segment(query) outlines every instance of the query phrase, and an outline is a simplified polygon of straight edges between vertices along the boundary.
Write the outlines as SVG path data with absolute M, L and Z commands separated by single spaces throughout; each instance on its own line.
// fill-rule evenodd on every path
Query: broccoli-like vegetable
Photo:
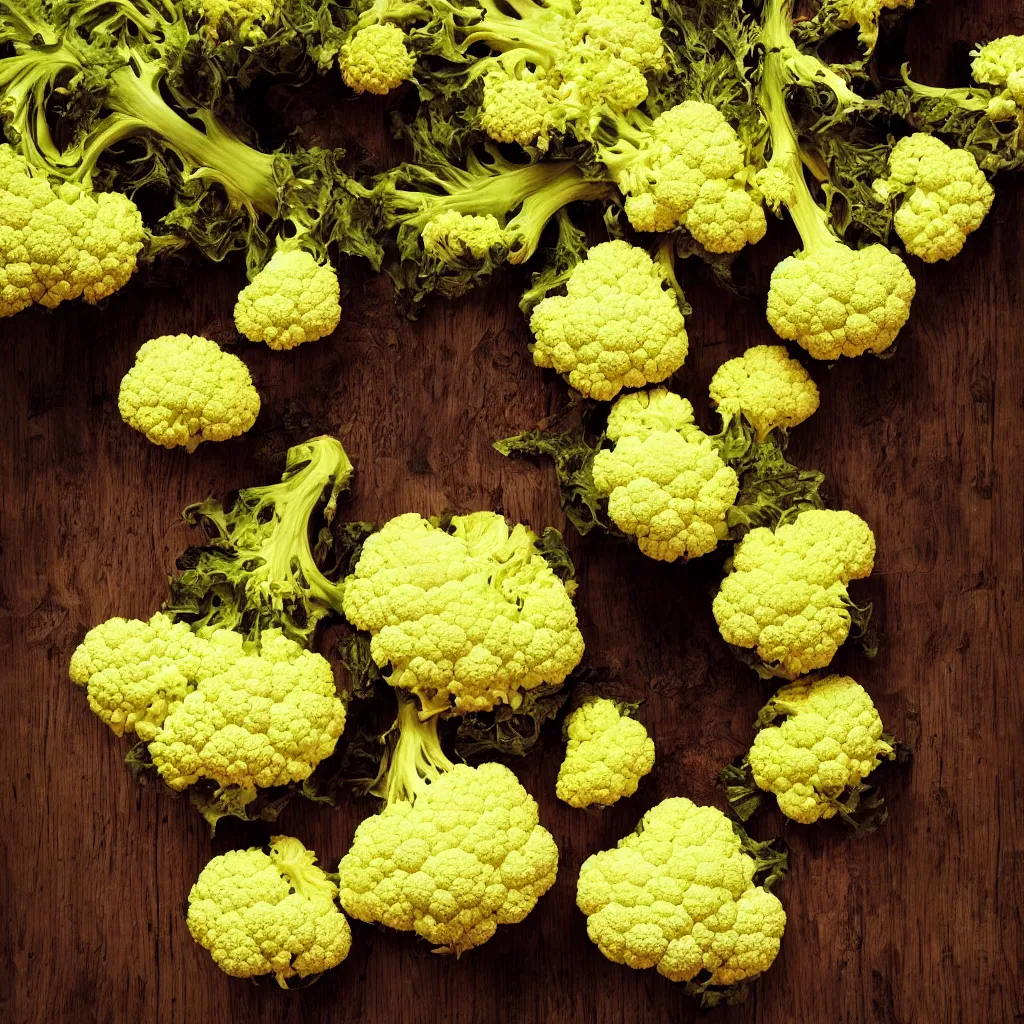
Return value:
M 596 697 L 585 701 L 567 719 L 565 725 L 567 748 L 557 779 L 556 796 L 572 807 L 583 808 L 593 805 L 609 806 L 635 793 L 640 780 L 653 769 L 655 761 L 655 745 L 643 725 L 631 716 L 637 706 L 605 698 Z
M 960 252 L 969 234 L 980 227 L 994 200 L 994 190 L 978 166 L 975 156 L 966 149 L 952 149 L 936 137 L 919 132 L 898 140 L 889 157 L 889 178 L 875 180 L 874 190 L 884 202 L 896 197 L 902 197 L 894 218 L 895 227 L 908 252 L 929 263 L 953 258 Z
M 350 624 L 371 634 L 371 654 L 378 667 L 387 668 L 389 685 L 415 694 L 425 715 L 454 709 L 461 713 L 490 710 L 503 703 L 516 708 L 525 692 L 545 684 L 561 684 L 582 658 L 583 644 L 572 599 L 576 584 L 561 581 L 540 551 L 537 536 L 521 523 L 510 530 L 503 516 L 488 511 L 453 517 L 447 527 L 413 513 L 397 516 L 366 540 L 353 573 L 345 580 L 343 610 Z
M 852 621 L 848 582 L 869 576 L 873 568 L 876 544 L 871 529 L 859 516 L 847 511 L 809 509 L 773 531 L 766 527 L 753 528 L 738 544 L 713 604 L 714 616 L 724 639 L 731 645 L 756 652 L 758 674 L 792 679 L 828 665 L 849 634 Z
M 11 316 L 36 303 L 52 309 L 64 301 L 80 298 L 94 305 L 124 286 L 134 273 L 147 237 L 138 208 L 126 197 L 116 193 L 92 192 L 87 186 L 49 180 L 45 168 L 33 167 L 9 145 L 0 144 L 0 317 Z
M 976 82 L 1002 89 L 999 98 L 1011 101 L 1018 108 L 1024 108 L 1024 35 L 1006 35 L 977 48 L 973 53 L 972 76 Z
M 719 775 L 727 787 L 730 803 L 744 821 L 756 810 L 760 792 L 775 793 L 780 811 L 789 818 L 805 825 L 838 816 L 862 833 L 873 830 L 885 820 L 884 802 L 863 782 L 884 759 L 893 760 L 897 755 L 892 737 L 885 735 L 881 719 L 867 691 L 849 676 L 830 675 L 822 678 L 797 680 L 782 687 L 759 713 L 755 739 L 746 756 Z
M 344 82 L 358 94 L 366 92 L 376 95 L 384 95 L 411 79 L 416 65 L 415 58 L 408 48 L 405 34 L 398 25 L 391 23 L 372 23 L 356 30 L 344 43 L 339 54 L 339 62 Z M 411 6 L 419 9 L 420 4 L 401 4 L 402 7 Z
M 143 344 L 137 353 L 135 363 L 122 380 L 118 400 L 119 411 L 125 423 L 144 434 L 151 442 L 169 448 L 183 445 L 190 454 L 204 441 L 222 441 L 243 434 L 253 425 L 260 410 L 260 398 L 245 364 L 236 356 L 225 352 L 213 341 L 198 336 L 179 335 L 158 337 Z
M 264 342 L 272 349 L 285 350 L 306 342 L 326 337 L 337 327 L 341 315 L 339 281 L 332 268 L 318 263 L 310 253 L 300 248 L 279 248 L 268 263 L 240 293 L 234 311 L 234 320 L 238 331 L 251 341 Z
M 783 54 L 792 39 L 791 0 L 769 0 L 761 34 L 765 53 L 758 96 L 769 130 L 772 153 L 769 166 L 757 174 L 757 182 L 770 206 L 786 205 L 800 235 L 803 249 L 778 265 L 772 274 L 767 310 L 769 323 L 780 337 L 798 342 L 812 357 L 827 360 L 887 350 L 907 320 L 917 285 L 901 258 L 879 243 L 852 250 L 833 233 L 828 212 L 817 204 L 807 184 L 799 141 L 785 100 L 789 79 Z
M 345 724 L 345 706 L 336 693 L 332 669 L 324 657 L 306 650 L 274 629 L 265 630 L 257 643 L 247 642 L 239 632 L 221 628 L 201 637 L 161 612 L 147 622 L 114 618 L 90 631 L 71 659 L 71 681 L 85 687 L 91 709 L 119 735 L 133 730 L 147 746 L 154 768 L 171 790 L 182 791 L 202 779 L 212 780 L 243 807 L 256 799 L 256 790 L 305 780 L 320 761 L 332 753 Z
M 229 976 L 249 979 L 272 974 L 282 988 L 287 989 L 290 978 L 309 979 L 343 962 L 351 948 L 351 931 L 347 920 L 336 905 L 337 886 L 316 863 L 316 855 L 295 838 L 275 835 L 267 847 L 232 851 L 210 859 L 189 893 L 187 923 L 193 939 L 209 951 L 216 965 Z
M 784 346 L 759 345 L 747 349 L 741 357 L 729 360 L 717 369 L 710 383 L 709 394 L 712 404 L 716 406 L 723 422 L 723 431 L 727 431 L 735 418 L 744 417 L 754 430 L 756 443 L 763 442 L 772 431 L 787 431 L 808 419 L 818 408 L 820 399 L 817 386 L 800 362 L 790 358 Z
M 705 1006 L 744 999 L 747 985 L 771 966 L 778 953 L 787 918 L 781 902 L 769 889 L 786 871 L 786 857 L 765 844 L 754 843 L 717 808 L 696 805 L 686 798 L 669 798 L 646 813 L 635 830 L 613 848 L 590 856 L 582 865 L 577 888 L 577 906 L 587 917 L 588 937 L 610 961 L 638 969 L 654 968 L 668 980 L 687 983 L 688 993 L 702 999 Z
M 593 246 L 582 261 L 564 274 L 565 295 L 547 295 L 534 306 L 529 323 L 536 340 L 533 349 L 534 362 L 540 367 L 554 367 L 582 396 L 609 402 L 624 388 L 635 388 L 664 380 L 680 368 L 686 358 L 688 343 L 683 314 L 663 268 L 642 249 L 620 239 Z
M 474 767 L 451 764 L 437 737 L 437 717 L 421 722 L 414 700 L 399 696 L 398 735 L 385 772 L 375 792 L 387 798 L 384 810 L 359 824 L 349 851 L 338 865 L 341 905 L 351 917 L 402 931 L 414 931 L 442 952 L 461 954 L 491 939 L 499 925 L 521 923 L 556 879 L 559 851 L 550 833 L 539 824 L 538 806 L 509 769 L 493 762 Z

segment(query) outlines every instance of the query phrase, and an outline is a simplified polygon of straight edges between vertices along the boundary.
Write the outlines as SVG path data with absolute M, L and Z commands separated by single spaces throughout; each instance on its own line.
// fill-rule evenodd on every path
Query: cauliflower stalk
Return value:
M 566 294 L 545 296 L 534 308 L 529 323 L 535 338 L 533 353 L 535 365 L 556 369 L 584 397 L 609 402 L 624 388 L 636 388 L 664 380 L 681 367 L 687 355 L 688 343 L 683 313 L 662 266 L 643 249 L 620 240 L 595 245 L 569 273 L 565 284 Z
M 181 792 L 202 779 L 211 780 L 241 808 L 252 802 L 260 789 L 306 780 L 318 763 L 332 753 L 345 724 L 345 706 L 336 693 L 332 669 L 324 657 L 306 650 L 274 628 L 264 631 L 258 642 L 247 641 L 240 633 L 221 627 L 202 637 L 160 611 L 147 622 L 114 618 L 90 630 L 71 658 L 71 681 L 85 688 L 91 709 L 118 735 L 133 731 L 147 747 L 154 768 L 169 788 Z
M 883 202 L 902 196 L 894 218 L 895 227 L 908 252 L 928 263 L 951 259 L 961 251 L 969 234 L 980 226 L 992 205 L 995 193 L 973 155 L 965 149 L 953 149 L 936 137 L 920 132 L 898 140 L 889 157 L 889 178 L 875 180 L 873 189 Z
M 862 612 L 851 604 L 847 587 L 851 580 L 867 577 L 874 567 L 875 541 L 871 529 L 859 516 L 847 511 L 809 509 L 773 531 L 766 527 L 753 528 L 737 545 L 712 606 L 722 637 L 746 657 L 762 676 L 791 679 L 828 665 L 848 636 L 853 619 L 851 612 Z
M 210 859 L 188 895 L 187 925 L 194 940 L 209 952 L 217 966 L 229 976 L 250 979 L 272 974 L 281 987 L 287 989 L 290 978 L 310 979 L 343 962 L 351 948 L 351 931 L 347 920 L 336 904 L 337 886 L 316 863 L 316 856 L 297 839 L 285 836 L 271 837 L 268 847 L 232 851 Z
M 587 917 L 587 934 L 608 960 L 641 970 L 653 968 L 670 981 L 686 982 L 689 994 L 701 997 L 707 1006 L 742 998 L 746 985 L 770 967 L 778 953 L 787 918 L 781 902 L 769 889 L 785 872 L 785 856 L 752 841 L 717 808 L 696 805 L 686 798 L 668 798 L 646 813 L 635 831 L 620 840 L 616 848 L 590 855 L 581 868 L 577 889 L 577 906 Z
M 260 410 L 260 398 L 245 364 L 236 356 L 222 351 L 215 342 L 196 335 L 161 336 L 147 342 L 138 350 L 135 363 L 122 380 L 118 400 L 119 411 L 125 423 L 144 434 L 151 442 L 169 448 L 183 445 L 190 454 L 204 441 L 222 441 L 243 434 L 253 425 Z
M 124 286 L 134 273 L 146 236 L 138 208 L 127 197 L 113 192 L 94 193 L 82 185 L 49 180 L 45 172 L 32 166 L 8 144 L 0 144 L 0 317 L 11 316 L 36 303 L 52 309 L 65 301 L 80 298 L 91 305 L 100 302 Z
M 785 347 L 778 345 L 758 345 L 747 349 L 742 356 L 725 362 L 716 370 L 709 387 L 710 399 L 722 418 L 724 431 L 737 417 L 743 417 L 754 429 L 756 442 L 763 442 L 772 431 L 785 432 L 805 421 L 818 409 L 820 398 L 817 386 L 803 366 L 788 355 Z
M 557 778 L 556 797 L 571 806 L 582 809 L 593 805 L 608 806 L 636 792 L 640 779 L 650 773 L 655 764 L 655 747 L 644 726 L 631 716 L 638 705 L 596 697 L 587 700 L 567 717 L 565 728 L 568 747 Z
M 894 738 L 885 734 L 880 716 L 866 690 L 849 676 L 829 675 L 821 678 L 797 680 L 782 687 L 762 710 L 756 723 L 758 731 L 748 753 L 719 776 L 726 785 L 730 803 L 744 822 L 758 809 L 761 792 L 775 794 L 780 811 L 795 822 L 809 824 L 839 816 L 862 834 L 876 829 L 886 818 L 883 800 L 864 782 L 882 761 L 897 758 Z
M 710 253 L 733 253 L 762 239 L 767 229 L 759 194 L 752 188 L 753 171 L 748 167 L 742 143 L 733 127 L 714 105 L 689 99 L 666 110 L 653 119 L 637 111 L 607 120 L 598 133 L 597 157 L 626 197 L 625 212 L 632 226 L 640 232 L 664 232 L 683 228 Z
M 385 809 L 359 824 L 349 850 L 338 866 L 341 905 L 351 917 L 402 931 L 414 931 L 441 952 L 461 954 L 491 939 L 499 925 L 521 923 L 556 879 L 559 852 L 550 833 L 539 824 L 538 806 L 509 769 L 493 762 L 475 767 L 451 764 L 437 737 L 437 718 L 422 723 L 413 700 L 399 696 L 398 738 L 377 794 L 386 797 Z
M 447 527 L 412 512 L 392 519 L 366 540 L 352 574 L 345 580 L 343 610 L 351 625 L 371 634 L 370 652 L 375 664 L 386 671 L 388 684 L 416 695 L 425 716 L 451 710 L 461 713 L 488 711 L 503 703 L 517 709 L 525 693 L 544 684 L 559 686 L 579 663 L 584 649 L 572 597 L 575 587 L 562 581 L 539 550 L 537 536 L 521 523 L 510 529 L 503 516 L 488 511 L 453 517 Z
M 772 275 L 767 304 L 768 321 L 781 338 L 797 342 L 814 358 L 828 360 L 887 350 L 907 320 L 917 285 L 901 258 L 878 243 L 855 250 L 845 245 L 832 231 L 829 214 L 815 202 L 806 180 L 799 144 L 786 103 L 787 72 L 781 50 L 791 42 L 791 23 L 787 4 L 775 1 L 762 27 L 761 39 L 766 49 L 758 98 L 768 124 L 772 151 L 769 167 L 758 175 L 758 184 L 772 203 L 784 202 L 801 238 L 802 250 L 778 264 Z

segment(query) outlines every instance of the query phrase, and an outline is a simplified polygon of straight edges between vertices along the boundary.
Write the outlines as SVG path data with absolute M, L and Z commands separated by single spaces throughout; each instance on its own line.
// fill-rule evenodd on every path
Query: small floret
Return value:
M 604 697 L 585 701 L 566 720 L 567 751 L 558 774 L 556 792 L 557 798 L 574 807 L 581 808 L 596 805 L 608 806 L 635 793 L 640 780 L 654 768 L 656 747 L 642 724 L 630 716 L 631 706 Z
M 787 917 L 780 900 L 767 889 L 783 869 L 776 854 L 773 864 L 778 873 L 759 885 L 756 881 L 768 865 L 766 845 L 754 844 L 716 808 L 699 806 L 684 798 L 666 799 L 644 815 L 637 829 L 619 841 L 618 847 L 589 856 L 581 868 L 577 890 L 577 906 L 587 917 L 587 934 L 609 960 L 637 969 L 654 968 L 670 981 L 696 982 L 701 975 L 707 979 L 694 987 L 698 994 L 708 986 L 725 987 L 750 982 L 770 967 L 777 956 Z
M 34 169 L 10 145 L 0 143 L 0 317 L 11 316 L 36 303 L 52 309 L 64 301 L 80 298 L 93 305 L 124 286 L 137 269 L 137 258 L 146 237 L 138 207 L 126 197 L 117 193 L 95 192 L 71 183 L 51 183 L 46 176 Z
M 712 441 L 695 426 L 690 403 L 662 388 L 620 397 L 611 410 L 606 433 L 615 447 L 598 451 L 593 462 L 593 483 L 598 494 L 608 498 L 608 516 L 622 532 L 636 537 L 639 549 L 649 557 L 668 562 L 700 556 L 712 551 L 729 534 L 725 516 L 736 500 L 739 485 L 736 473 L 722 461 Z
M 235 326 L 249 341 L 264 342 L 272 349 L 287 350 L 306 342 L 322 338 L 332 333 L 340 321 L 340 288 L 336 272 L 328 265 L 318 263 L 312 254 L 302 249 L 277 250 L 268 263 L 240 293 L 234 311 Z
M 383 811 L 359 824 L 349 851 L 338 866 L 341 905 L 351 917 L 402 931 L 413 931 L 443 952 L 461 954 L 491 939 L 500 924 L 521 923 L 556 879 L 559 851 L 550 833 L 539 824 L 538 806 L 506 766 L 488 762 L 476 767 L 451 764 L 437 738 L 437 717 L 421 723 L 413 701 L 400 697 L 398 724 L 399 737 L 379 793 L 388 799 Z
M 753 650 L 770 673 L 790 679 L 828 665 L 849 634 L 851 623 L 850 600 L 847 588 L 849 581 L 869 576 L 874 566 L 875 542 L 872 531 L 860 517 L 848 511 L 810 509 L 774 531 L 762 526 L 752 530 L 741 539 L 713 604 L 714 615 L 724 640 L 738 647 Z
M 222 351 L 215 342 L 198 336 L 179 335 L 160 337 L 146 342 L 138 351 L 135 364 L 122 380 L 118 400 L 120 414 L 125 423 L 144 434 L 151 442 L 169 448 L 181 446 L 191 453 L 204 441 L 222 441 L 243 434 L 253 425 L 260 410 L 260 398 L 245 364 L 235 355 Z
M 782 687 L 762 712 L 759 722 L 785 718 L 780 724 L 769 724 L 758 732 L 747 756 L 754 784 L 761 790 L 776 794 L 779 808 L 787 817 L 806 825 L 841 813 L 840 799 L 862 784 L 883 758 L 894 759 L 896 750 L 885 735 L 882 721 L 867 691 L 851 677 L 832 675 L 812 681 L 800 680 Z
M 884 10 L 904 9 L 913 7 L 915 0 L 835 0 L 835 7 L 840 19 L 840 23 L 846 27 L 859 27 L 859 39 L 870 54 L 877 45 L 879 30 L 879 21 Z
M 529 324 L 536 340 L 533 350 L 535 364 L 556 369 L 582 396 L 608 402 L 624 388 L 635 388 L 662 381 L 681 367 L 689 349 L 683 314 L 660 266 L 643 249 L 618 239 L 594 246 L 568 277 L 565 294 L 546 297 L 534 308 Z
M 460 213 L 454 210 L 447 210 L 432 218 L 423 226 L 422 241 L 425 252 L 444 262 L 454 262 L 461 258 L 483 259 L 494 249 L 509 248 L 511 240 L 497 219 L 491 215 L 478 216 Z
M 784 346 L 759 345 L 747 349 L 742 356 L 723 363 L 714 374 L 709 389 L 711 401 L 718 409 L 726 428 L 735 417 L 744 417 L 754 429 L 756 442 L 762 442 L 772 430 L 787 431 L 808 419 L 819 407 L 819 394 L 817 386 L 800 362 L 790 358 Z
M 889 155 L 889 178 L 876 180 L 873 187 L 883 202 L 894 196 L 903 196 L 894 218 L 896 231 L 910 253 L 929 263 L 951 259 L 960 252 L 969 234 L 980 227 L 994 200 L 994 190 L 978 166 L 975 156 L 965 149 L 952 149 L 935 136 L 916 133 L 899 140 Z
M 336 906 L 337 887 L 316 863 L 316 856 L 293 837 L 277 836 L 270 839 L 268 850 L 257 848 L 231 851 L 210 860 L 189 893 L 187 923 L 193 939 L 209 951 L 216 965 L 231 977 L 248 978 L 273 975 L 283 989 L 291 978 L 307 979 L 338 965 L 347 957 L 352 941 L 348 921 Z
M 1006 97 L 1012 100 L 1018 108 L 1024 106 L 1024 35 L 1007 35 L 991 41 L 973 51 L 972 76 L 976 82 L 1003 88 Z
M 408 48 L 406 35 L 401 28 L 394 24 L 371 24 L 355 32 L 342 46 L 339 57 L 340 68 L 344 82 L 359 95 L 366 92 L 376 95 L 384 95 L 399 87 L 403 83 L 412 79 L 415 68 L 415 58 Z
M 346 579 L 343 605 L 345 615 L 355 628 L 371 632 L 371 654 L 377 666 L 389 669 L 389 684 L 416 694 L 425 713 L 455 709 L 461 712 L 490 710 L 502 703 L 517 707 L 524 691 L 546 684 L 560 685 L 583 657 L 583 642 L 571 596 L 575 586 L 562 583 L 537 547 L 537 536 L 521 523 L 510 530 L 503 517 L 488 511 L 453 517 L 447 529 L 414 513 L 397 516 L 366 540 L 353 573 Z
M 247 42 L 260 41 L 264 36 L 262 25 L 276 19 L 280 6 L 281 0 L 186 0 L 184 6 L 186 10 L 195 9 L 203 14 L 205 21 L 204 30 L 211 40 L 218 42 L 220 38 L 220 29 L 225 18 L 240 38 Z

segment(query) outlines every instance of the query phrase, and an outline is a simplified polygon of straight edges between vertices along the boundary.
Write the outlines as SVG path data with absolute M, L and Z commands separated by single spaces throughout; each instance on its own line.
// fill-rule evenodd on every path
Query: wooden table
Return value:
M 247 438 L 186 454 L 157 449 L 119 422 L 117 386 L 141 341 L 163 333 L 203 333 L 227 341 L 240 268 L 197 272 L 178 289 L 146 289 L 138 282 L 101 311 L 70 303 L 52 315 L 30 311 L 0 325 L 5 441 L 0 447 L 3 770 L 0 1019 L 25 1024 L 86 1022 L 476 1024 L 504 1021 L 689 1021 L 696 1012 L 677 987 L 654 974 L 612 965 L 590 944 L 573 896 L 579 865 L 588 854 L 616 843 L 656 801 L 674 794 L 720 803 L 713 774 L 746 745 L 753 716 L 770 691 L 734 660 L 716 633 L 699 564 L 684 569 L 648 561 L 634 549 L 568 536 L 579 568 L 579 605 L 590 662 L 616 667 L 631 692 L 648 700 L 641 714 L 658 743 L 658 767 L 635 796 L 602 815 L 573 811 L 553 799 L 560 749 L 555 736 L 518 768 L 563 851 L 559 880 L 529 919 L 460 961 L 432 954 L 412 937 L 356 925 L 349 961 L 309 990 L 292 995 L 226 978 L 188 935 L 183 911 L 189 887 L 210 855 L 243 841 L 244 831 L 225 826 L 211 848 L 205 825 L 186 803 L 134 784 L 121 762 L 125 752 L 67 679 L 68 658 L 88 627 L 114 615 L 146 617 L 159 606 L 175 556 L 194 539 L 179 517 L 185 503 L 271 478 L 259 453 L 282 439 L 275 431 L 289 398 L 302 401 L 318 426 L 337 433 L 359 468 L 351 516 L 379 520 L 407 510 L 498 509 L 538 526 L 562 523 L 550 469 L 501 459 L 489 441 L 528 427 L 564 401 L 561 383 L 533 368 L 516 299 L 524 279 L 508 276 L 459 304 L 436 305 L 415 325 L 393 317 L 386 282 L 354 283 L 336 336 L 288 354 L 242 347 L 266 406 Z M 822 391 L 822 410 L 794 435 L 793 457 L 827 471 L 831 503 L 865 516 L 879 540 L 876 573 L 855 595 L 873 600 L 885 643 L 873 663 L 853 655 L 840 661 L 871 689 L 889 727 L 914 749 L 913 767 L 888 785 L 891 819 L 880 833 L 857 842 L 838 826 L 805 830 L 769 816 L 754 829 L 761 838 L 781 830 L 791 848 L 792 872 L 780 891 L 790 918 L 780 958 L 744 1007 L 715 1012 L 713 1019 L 764 1024 L 1006 1024 L 1024 1020 L 1021 947 L 1024 890 L 1024 807 L 1016 785 L 1024 766 L 1021 670 L 1024 413 L 1023 191 L 1005 182 L 987 222 L 952 265 L 913 268 L 920 284 L 914 312 L 892 362 L 866 358 L 814 370 Z M 709 377 L 720 362 L 772 337 L 759 302 L 735 302 L 685 266 L 693 349 L 677 386 L 702 409 Z M 942 1 L 912 23 L 909 49 L 920 79 L 942 82 L 950 46 L 1024 30 L 1024 3 Z M 371 803 L 354 801 L 333 810 L 296 802 L 279 820 L 334 866 Z M 756 266 L 762 296 L 772 262 L 795 246 L 788 228 L 776 224 Z M 380 144 L 384 123 L 363 121 L 345 105 L 339 134 Z

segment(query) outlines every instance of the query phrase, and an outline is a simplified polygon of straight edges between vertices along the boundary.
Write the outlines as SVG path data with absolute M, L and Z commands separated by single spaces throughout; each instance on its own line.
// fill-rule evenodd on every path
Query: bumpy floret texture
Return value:
M 598 49 L 610 51 L 613 56 L 644 72 L 659 72 L 665 69 L 664 47 L 661 36 L 662 22 L 652 14 L 648 0 L 579 0 L 577 16 L 573 19 L 568 35 L 569 42 L 573 44 L 584 43 Z
M 411 80 L 415 69 L 415 58 L 408 48 L 406 35 L 396 24 L 373 24 L 359 30 L 343 44 L 338 58 L 344 82 L 359 95 L 366 92 L 376 95 L 384 95 L 399 87 L 403 82 Z
M 783 722 L 765 727 L 757 735 L 747 757 L 755 784 L 761 789 L 775 794 L 781 811 L 791 819 L 806 824 L 836 816 L 836 800 L 851 786 L 856 786 L 878 766 L 880 759 L 893 757 L 894 749 L 883 737 L 883 723 L 867 691 L 850 677 L 831 675 L 812 682 L 798 681 L 781 688 L 769 704 L 776 713 L 787 716 Z
M 709 103 L 686 101 L 661 113 L 647 129 L 635 156 L 616 174 L 617 184 L 627 196 L 625 208 L 629 221 L 638 231 L 663 232 L 684 226 L 706 250 L 716 253 L 734 252 L 761 239 L 767 230 L 764 211 L 746 182 L 744 152 L 736 132 L 718 109 Z
M 138 350 L 135 364 L 122 380 L 118 400 L 120 414 L 125 423 L 144 434 L 151 442 L 169 448 L 181 446 L 192 452 L 204 441 L 221 441 L 243 434 L 253 425 L 260 410 L 260 398 L 245 364 L 237 356 L 225 352 L 213 341 L 198 336 L 179 335 L 158 337 L 147 342 Z
M 378 667 L 391 666 L 390 684 L 416 693 L 424 709 L 472 711 L 489 710 L 504 702 L 517 707 L 523 691 L 543 684 L 561 684 L 582 658 L 583 643 L 570 593 L 535 547 L 536 535 L 520 524 L 510 531 L 503 517 L 487 511 L 453 518 L 448 532 L 415 514 L 399 515 L 366 541 L 353 574 L 346 581 L 343 607 L 348 620 L 357 628 L 371 632 L 371 654 Z
M 879 28 L 879 20 L 884 10 L 913 7 L 915 0 L 836 0 L 837 11 L 844 24 L 848 27 L 858 26 L 860 41 L 872 49 L 877 43 Z
M 52 185 L 46 177 L 33 171 L 25 160 L 8 145 L 0 143 L 0 316 L 12 316 L 35 302 L 52 309 L 64 301 L 81 297 L 93 305 L 121 288 L 136 270 L 138 253 L 142 249 L 145 234 L 139 209 L 126 197 L 117 193 L 94 193 L 70 183 Z
M 608 422 L 607 436 L 615 442 L 613 448 L 600 450 L 593 461 L 593 478 L 597 493 L 608 498 L 608 513 L 615 525 L 625 533 L 636 537 L 639 549 L 650 558 L 667 561 L 696 557 L 712 551 L 727 534 L 726 514 L 735 502 L 738 491 L 738 479 L 734 470 L 723 462 L 710 439 L 695 428 L 689 403 L 661 389 L 624 396 L 617 401 Z M 659 414 L 650 412 L 652 406 L 663 409 L 661 415 L 670 425 L 651 428 L 648 424 L 657 422 Z
M 916 287 L 914 279 L 900 257 L 878 243 L 857 250 L 838 244 L 802 251 L 782 261 L 773 271 L 768 297 L 767 318 L 775 331 L 782 339 L 795 341 L 814 358 L 825 360 L 881 352 L 889 347 L 908 318 Z
M 198 8 L 206 19 L 205 30 L 208 36 L 216 42 L 219 38 L 219 31 L 222 21 L 226 18 L 230 20 L 236 30 L 242 33 L 242 38 L 248 42 L 258 30 L 253 28 L 255 23 L 271 19 L 277 8 L 279 0 L 191 0 L 185 7 Z
M 817 410 L 820 398 L 818 388 L 805 369 L 797 360 L 790 358 L 784 346 L 759 345 L 747 349 L 741 357 L 730 360 L 721 365 L 713 376 L 709 389 L 710 396 L 725 421 L 741 415 L 751 424 L 759 441 L 775 428 L 787 430 L 803 422 Z
M 731 570 L 725 576 L 712 608 L 722 636 L 728 643 L 753 650 L 782 677 L 791 679 L 828 665 L 848 635 L 851 621 L 847 585 L 851 580 L 869 576 L 873 567 L 875 551 L 874 534 L 862 519 L 849 511 L 808 510 L 774 532 L 764 526 L 750 531 L 735 548 Z
M 572 272 L 564 295 L 548 296 L 535 307 L 529 322 L 536 341 L 532 351 L 536 365 L 554 368 L 585 397 L 608 402 L 624 388 L 635 388 L 663 380 L 681 367 L 689 349 L 684 319 L 672 290 L 667 286 L 663 272 L 645 251 L 620 239 L 596 245 Z
M 620 704 L 610 699 L 600 698 L 588 701 L 574 711 L 567 720 L 567 750 L 557 778 L 556 794 L 559 799 L 574 807 L 581 808 L 593 805 L 608 806 L 635 793 L 640 780 L 652 770 L 655 762 L 655 746 L 642 723 L 624 714 Z
M 303 343 L 324 337 L 332 333 L 340 321 L 340 288 L 337 276 L 332 267 L 318 263 L 312 254 L 300 249 L 276 251 L 268 263 L 240 293 L 234 311 L 234 321 L 238 331 L 251 341 L 264 342 L 272 349 L 287 350 Z
M 480 125 L 489 137 L 499 142 L 529 146 L 547 131 L 555 114 L 555 98 L 546 82 L 535 77 L 523 78 L 511 77 L 501 72 L 493 72 L 485 78 L 484 92 L 480 113 Z
M 340 900 L 345 911 L 356 919 L 416 933 L 441 949 L 461 953 L 492 938 L 498 925 L 522 922 L 557 878 L 558 850 L 550 833 L 539 824 L 537 805 L 508 768 L 492 762 L 474 768 L 459 764 L 425 787 L 412 802 L 398 801 L 359 824 L 349 851 L 339 864 Z
M 637 831 L 621 840 L 617 848 L 592 855 L 583 864 L 578 882 L 577 905 L 587 917 L 588 936 L 609 960 L 638 969 L 654 968 L 671 981 L 689 981 L 705 970 L 712 985 L 730 985 L 755 977 L 770 967 L 778 952 L 787 917 L 778 898 L 753 882 L 755 862 L 747 853 L 728 819 L 717 808 L 697 806 L 686 798 L 669 798 L 645 814 Z
M 272 974 L 284 988 L 291 977 L 306 978 L 338 965 L 347 957 L 351 944 L 350 925 L 335 903 L 337 887 L 315 863 L 315 855 L 294 838 L 281 836 L 270 839 L 269 853 L 257 848 L 232 851 L 210 860 L 189 893 L 187 923 L 193 939 L 210 952 L 215 963 L 231 977 L 252 978 Z
M 467 215 L 450 209 L 434 216 L 424 225 L 421 236 L 425 252 L 445 261 L 471 256 L 477 259 L 485 258 L 493 247 L 507 247 L 509 239 L 497 218 L 492 215 Z
M 951 148 L 934 136 L 917 133 L 898 140 L 889 157 L 889 178 L 875 182 L 874 189 L 883 199 L 894 193 L 907 193 L 896 212 L 894 220 L 896 230 L 909 252 L 928 263 L 951 259 L 960 252 L 969 234 L 979 227 L 990 209 L 994 198 L 994 191 L 973 154 L 966 150 Z
M 1024 106 L 1024 35 L 1008 35 L 993 40 L 974 51 L 974 60 L 972 66 L 972 75 L 975 81 L 979 83 L 1003 87 L 1018 106 Z
M 320 761 L 332 753 L 345 724 L 345 706 L 337 695 L 331 665 L 320 655 L 307 651 L 275 629 L 263 631 L 258 645 L 247 644 L 241 634 L 227 629 L 214 630 L 209 636 L 187 635 L 188 630 L 159 612 L 147 623 L 116 618 L 92 629 L 71 659 L 71 679 L 86 688 L 90 706 L 117 734 L 133 731 L 148 744 L 153 764 L 170 788 L 181 790 L 203 778 L 247 790 L 305 780 Z

